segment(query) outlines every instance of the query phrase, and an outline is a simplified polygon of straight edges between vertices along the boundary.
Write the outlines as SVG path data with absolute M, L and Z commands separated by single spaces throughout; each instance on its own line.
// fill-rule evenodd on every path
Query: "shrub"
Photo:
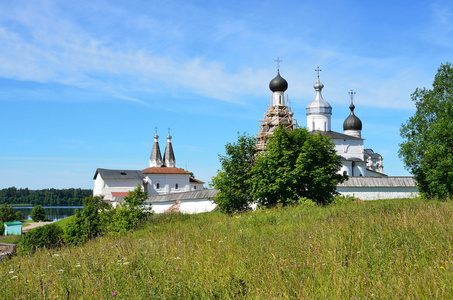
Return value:
M 354 196 L 346 195 L 338 195 L 334 196 L 333 204 L 345 204 L 353 202 L 357 200 Z
M 49 249 L 54 248 L 58 248 L 62 245 L 63 237 L 63 230 L 58 225 L 54 224 L 49 224 L 44 226 L 36 228 L 31 230 L 22 237 L 18 244 L 18 248 L 20 252 L 26 253 L 30 253 L 35 252 L 39 248 L 47 248 Z
M 38 222 L 47 220 L 46 219 L 45 216 L 45 212 L 44 207 L 43 209 L 41 205 L 36 205 L 32 210 L 30 214 L 31 217 L 34 222 Z

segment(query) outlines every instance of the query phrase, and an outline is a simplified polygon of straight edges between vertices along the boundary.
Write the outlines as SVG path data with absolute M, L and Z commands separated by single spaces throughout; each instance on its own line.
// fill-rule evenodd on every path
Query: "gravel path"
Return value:
M 46 225 L 54 222 L 36 222 L 34 223 L 29 223 L 29 225 L 25 227 L 22 227 L 22 232 L 24 233 L 34 228 Z

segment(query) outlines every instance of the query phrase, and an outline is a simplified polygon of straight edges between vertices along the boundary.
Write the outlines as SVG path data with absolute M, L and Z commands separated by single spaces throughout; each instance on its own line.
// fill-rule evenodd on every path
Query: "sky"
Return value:
M 0 1 L 0 188 L 12 187 L 33 189 L 56 188 L 93 188 L 96 168 L 139 170 L 147 168 L 156 126 L 162 153 L 170 127 L 177 167 L 191 170 L 198 179 L 209 183 L 220 167 L 219 158 L 227 142 L 235 142 L 239 133 L 257 134 L 271 95 L 268 84 L 277 74 L 277 57 L 281 58 L 280 73 L 288 82 L 287 94 L 299 125 L 306 126 L 305 106 L 315 98 L 316 67 L 321 67 L 320 80 L 324 85 L 323 96 L 333 107 L 332 130 L 342 132 L 342 125 L 349 112 L 349 91 L 355 90 L 355 114 L 362 120 L 365 148 L 371 148 L 384 157 L 384 174 L 410 176 L 398 155 L 400 139 L 399 128 L 416 110 L 410 95 L 418 88 L 430 88 L 437 70 L 442 63 L 450 62 L 453 51 L 453 2 L 449 1 L 237 1 L 148 0 L 110 1 L 18 1 Z

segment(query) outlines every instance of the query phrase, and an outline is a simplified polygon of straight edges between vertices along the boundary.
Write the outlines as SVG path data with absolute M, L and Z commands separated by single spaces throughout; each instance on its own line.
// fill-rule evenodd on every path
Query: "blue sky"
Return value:
M 384 172 L 390 175 L 409 175 L 398 157 L 399 127 L 416 111 L 410 96 L 417 87 L 430 87 L 439 65 L 453 59 L 453 2 L 449 1 L 213 1 L 45 1 L 2 1 L 0 8 L 0 188 L 12 186 L 33 188 L 93 188 L 93 176 L 96 168 L 143 169 L 147 167 L 156 126 L 164 150 L 167 128 L 171 128 L 177 167 L 192 170 L 198 179 L 209 182 L 219 167 L 218 154 L 223 154 L 225 144 L 236 140 L 238 131 L 256 135 L 271 93 L 267 86 L 278 70 L 274 59 L 281 57 L 280 73 L 290 83 L 287 93 L 299 125 L 306 125 L 305 107 L 315 97 L 316 67 L 320 65 L 324 97 L 333 107 L 332 130 L 342 132 L 342 123 L 349 113 L 349 90 L 355 90 L 356 115 L 362 120 L 365 146 L 384 156 Z

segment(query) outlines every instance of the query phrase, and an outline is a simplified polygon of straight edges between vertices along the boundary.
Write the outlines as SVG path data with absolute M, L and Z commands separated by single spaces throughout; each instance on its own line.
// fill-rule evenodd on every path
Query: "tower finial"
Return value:
M 353 101 L 354 95 L 357 93 L 355 92 L 351 89 L 351 91 L 347 93 L 350 95 L 351 101 L 351 105 L 353 105 Z
M 284 62 L 278 58 L 280 57 L 277 57 L 277 59 L 273 61 L 277 62 L 278 72 L 279 70 L 279 66 L 280 62 Z
M 319 79 L 319 75 L 320 71 L 322 71 L 319 67 L 319 66 L 314 70 L 318 73 L 317 74 L 318 79 Z
M 155 130 L 155 134 L 157 134 L 158 127 L 156 125 Z

